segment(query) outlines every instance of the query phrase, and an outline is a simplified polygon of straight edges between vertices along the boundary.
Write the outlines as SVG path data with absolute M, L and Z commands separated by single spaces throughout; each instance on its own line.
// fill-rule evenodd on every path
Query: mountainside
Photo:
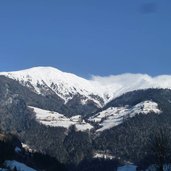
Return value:
M 137 115 L 142 114 L 146 115 L 152 113 L 156 114 L 160 114 L 163 112 L 158 108 L 158 104 L 152 101 L 143 101 L 133 106 L 125 105 L 127 106 L 119 107 L 110 107 L 94 115 L 88 119 L 90 122 L 95 124 L 98 125 L 99 129 L 96 129 L 96 132 L 99 132 L 104 131 L 117 126 L 123 123 L 128 119 L 135 117 Z
M 4 133 L 12 133 L 18 136 L 21 142 L 30 146 L 32 149 L 55 158 L 63 163 L 73 163 L 77 164 L 86 159 L 91 160 L 103 156 L 109 156 L 113 159 L 118 159 L 122 161 L 130 161 L 136 163 L 147 163 L 146 158 L 150 156 L 148 144 L 150 138 L 159 127 L 164 127 L 171 131 L 171 89 L 171 76 L 163 76 L 152 78 L 148 75 L 136 74 L 125 74 L 118 76 L 112 76 L 107 78 L 93 77 L 90 81 L 71 74 L 62 72 L 56 69 L 47 67 L 39 67 L 21 71 L 6 73 L 0 73 L 0 130 Z
M 29 88 L 34 92 L 45 96 L 47 95 L 51 95 L 55 94 L 61 98 L 64 102 L 66 104 L 76 96 L 80 96 L 80 101 L 83 105 L 87 103 L 89 102 L 87 101 L 94 101 L 95 104 L 99 107 L 103 105 L 107 99 L 103 98 L 103 92 L 101 92 L 102 87 L 96 87 L 94 82 L 87 80 L 70 73 L 66 73 L 59 70 L 55 68 L 49 67 L 35 67 L 37 68 L 33 68 L 21 71 L 5 73 L 0 73 L 0 75 L 3 75 L 15 80 L 16 80 L 23 85 Z
M 105 130 L 96 136 L 95 140 L 96 148 L 103 151 L 109 150 L 116 158 L 122 158 L 122 160 L 130 161 L 142 166 L 154 162 L 154 156 L 150 157 L 151 153 L 150 148 L 150 142 L 152 137 L 156 136 L 156 132 L 161 129 L 164 129 L 168 138 L 170 138 L 171 136 L 171 90 L 167 89 L 148 89 L 146 90 L 139 90 L 127 93 L 115 99 L 106 105 L 102 111 L 102 112 L 112 108 L 120 107 L 121 108 L 126 105 L 127 107 L 131 108 L 140 104 L 146 99 L 146 103 L 141 108 L 141 112 L 137 111 L 134 116 L 128 115 L 122 123 Z M 143 108 L 148 104 L 148 112 L 144 111 Z
M 94 76 L 89 80 L 82 78 L 70 73 L 63 72 L 55 68 L 51 67 L 37 67 L 24 70 L 12 72 L 1 72 L 0 74 L 17 81 L 24 86 L 28 87 L 32 91 L 40 95 L 46 96 L 49 95 L 56 95 L 63 100 L 64 104 L 72 105 L 73 101 L 77 100 L 77 103 L 81 103 L 83 105 L 93 102 L 98 108 L 102 107 L 110 101 L 115 98 L 127 92 L 135 90 L 153 88 L 171 88 L 171 76 L 166 75 L 155 77 L 151 77 L 145 74 L 124 74 L 115 76 L 103 77 L 98 76 Z

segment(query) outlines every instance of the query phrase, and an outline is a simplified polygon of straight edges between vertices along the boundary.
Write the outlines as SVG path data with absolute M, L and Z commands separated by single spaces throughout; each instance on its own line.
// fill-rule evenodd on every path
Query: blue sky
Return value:
M 62 70 L 86 77 L 90 76 L 91 74 L 100 75 L 118 74 L 127 72 L 136 73 L 146 73 L 152 75 L 167 74 L 171 74 L 171 0 L 91 0 L 28 0 L 6 0 L 0 2 L 0 71 L 5 71 L 18 70 L 35 66 L 52 66 Z

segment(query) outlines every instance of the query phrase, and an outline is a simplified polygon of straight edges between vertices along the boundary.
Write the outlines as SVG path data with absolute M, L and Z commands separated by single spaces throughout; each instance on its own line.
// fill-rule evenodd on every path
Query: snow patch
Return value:
M 71 125 L 75 125 L 77 130 L 80 131 L 84 131 L 89 130 L 93 128 L 93 126 L 88 123 L 86 123 L 84 119 L 82 119 L 81 115 L 77 115 L 69 118 L 64 116 L 64 115 L 57 112 L 56 112 L 45 110 L 38 108 L 30 106 L 28 107 L 32 109 L 33 109 L 36 114 L 36 119 L 41 123 L 48 126 L 57 127 L 63 127 L 68 129 Z
M 36 152 L 36 150 L 31 148 L 29 145 L 22 143 L 22 148 L 31 153 Z
M 110 154 L 111 153 L 106 153 L 102 151 L 98 151 L 100 152 L 95 152 L 93 158 L 97 158 L 110 159 L 111 160 L 115 158 L 115 157 Z
M 132 107 L 127 106 L 123 107 L 111 107 L 89 118 L 88 120 L 95 123 L 98 123 L 99 126 L 101 126 L 101 128 L 95 131 L 98 131 L 96 132 L 107 130 L 105 129 L 109 129 L 122 123 L 128 118 L 134 117 L 137 114 L 144 114 L 153 113 L 160 114 L 161 112 L 158 108 L 158 104 L 152 101 L 146 101 L 139 103 Z
M 29 167 L 24 164 L 14 160 L 10 161 L 11 160 L 8 160 L 4 162 L 4 164 L 6 167 L 11 169 L 12 171 L 15 167 L 17 170 L 18 171 L 36 171 L 36 170 L 30 167 Z
M 123 166 L 117 168 L 117 171 L 136 171 L 137 166 L 132 164 L 127 164 Z

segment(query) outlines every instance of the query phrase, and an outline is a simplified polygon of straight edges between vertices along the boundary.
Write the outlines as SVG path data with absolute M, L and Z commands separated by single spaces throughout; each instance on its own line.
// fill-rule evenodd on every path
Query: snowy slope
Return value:
M 41 123 L 48 126 L 57 127 L 63 127 L 68 129 L 71 125 L 75 125 L 77 130 L 80 131 L 84 131 L 89 130 L 93 128 L 93 126 L 88 123 L 85 122 L 80 115 L 77 115 L 69 118 L 64 116 L 65 115 L 60 114 L 56 112 L 45 110 L 39 109 L 41 108 L 32 107 L 30 106 L 31 109 L 33 109 L 36 115 L 36 119 Z
M 99 127 L 96 131 L 96 132 L 100 132 L 118 125 L 122 123 L 128 118 L 134 117 L 137 114 L 147 114 L 152 112 L 158 114 L 162 113 L 161 112 L 158 107 L 158 104 L 152 101 L 144 101 L 132 107 L 127 106 L 123 107 L 111 107 L 107 109 L 92 116 L 86 121 L 80 115 L 76 115 L 72 117 L 69 118 L 63 115 L 56 112 L 45 110 L 38 108 L 30 106 L 28 107 L 31 109 L 35 112 L 37 121 L 45 125 L 55 127 L 63 127 L 68 129 L 71 125 L 75 125 L 76 129 L 79 131 L 84 131 L 93 129 L 95 125 Z
M 8 160 L 4 162 L 4 165 L 8 168 L 12 169 L 12 171 L 15 167 L 17 171 L 36 171 L 36 170 L 30 167 L 29 167 L 24 164 L 14 160 L 10 161 L 11 160 Z
M 76 95 L 78 94 L 83 96 L 84 97 L 81 102 L 85 104 L 87 100 L 93 100 L 98 106 L 102 106 L 101 105 L 98 100 L 97 100 L 91 96 L 93 95 L 101 97 L 103 96 L 103 94 L 98 87 L 97 89 L 93 84 L 92 86 L 92 81 L 87 80 L 70 73 L 66 73 L 59 70 L 55 68 L 49 67 L 37 67 L 33 68 L 20 71 L 12 72 L 6 72 L 0 73 L 0 75 L 3 75 L 18 81 L 23 85 L 29 87 L 30 89 L 38 94 L 43 94 L 43 95 L 56 93 L 54 94 L 56 94 L 63 99 L 66 103 Z
M 161 112 L 158 108 L 158 104 L 154 102 L 150 101 L 146 101 L 139 103 L 132 107 L 127 106 L 123 107 L 111 107 L 89 118 L 89 121 L 96 123 L 101 127 L 97 131 L 96 129 L 97 132 L 107 130 L 105 129 L 109 129 L 122 123 L 128 118 L 134 117 L 137 114 L 147 114 L 152 112 L 158 114 L 162 113 Z
M 128 164 L 121 166 L 117 168 L 117 171 L 136 171 L 137 170 L 137 166 L 133 164 Z
M 4 72 L 0 73 L 0 75 L 3 75 L 18 81 L 23 85 L 29 87 L 30 89 L 38 94 L 43 94 L 43 95 L 56 93 L 56 94 L 63 99 L 66 103 L 70 100 L 76 95 L 78 94 L 82 96 L 81 102 L 84 106 L 88 100 L 93 100 L 97 105 L 97 106 L 101 107 L 111 100 L 127 92 L 140 89 L 155 88 L 171 88 L 171 76 L 163 75 L 164 76 L 151 77 L 145 74 L 125 74 L 113 76 L 106 77 L 94 76 L 89 80 L 82 78 L 70 73 L 63 72 L 55 68 L 49 67 L 36 67 L 29 69 L 20 71 L 10 72 Z M 97 99 L 99 98 L 103 99 L 104 103 Z

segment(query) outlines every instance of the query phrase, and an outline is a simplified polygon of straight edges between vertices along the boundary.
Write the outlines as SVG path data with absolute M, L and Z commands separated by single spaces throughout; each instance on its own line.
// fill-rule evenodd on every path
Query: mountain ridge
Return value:
M 35 67 L 28 69 L 18 71 L 6 72 L 0 72 L 0 74 L 20 82 L 20 84 L 28 87 L 38 94 L 45 94 L 43 95 L 51 94 L 55 94 L 65 101 L 65 103 L 69 102 L 73 97 L 77 95 L 81 95 L 83 97 L 80 101 L 83 105 L 90 100 L 94 102 L 98 107 L 102 107 L 110 101 L 119 96 L 130 91 L 152 88 L 167 88 L 171 89 L 171 76 L 167 75 L 163 75 L 154 77 L 152 77 L 146 74 L 134 74 L 128 73 L 117 75 L 111 75 L 107 77 L 96 76 L 92 76 L 91 79 L 86 79 L 78 76 L 74 74 L 61 71 L 56 68 L 47 66 L 49 67 Z

